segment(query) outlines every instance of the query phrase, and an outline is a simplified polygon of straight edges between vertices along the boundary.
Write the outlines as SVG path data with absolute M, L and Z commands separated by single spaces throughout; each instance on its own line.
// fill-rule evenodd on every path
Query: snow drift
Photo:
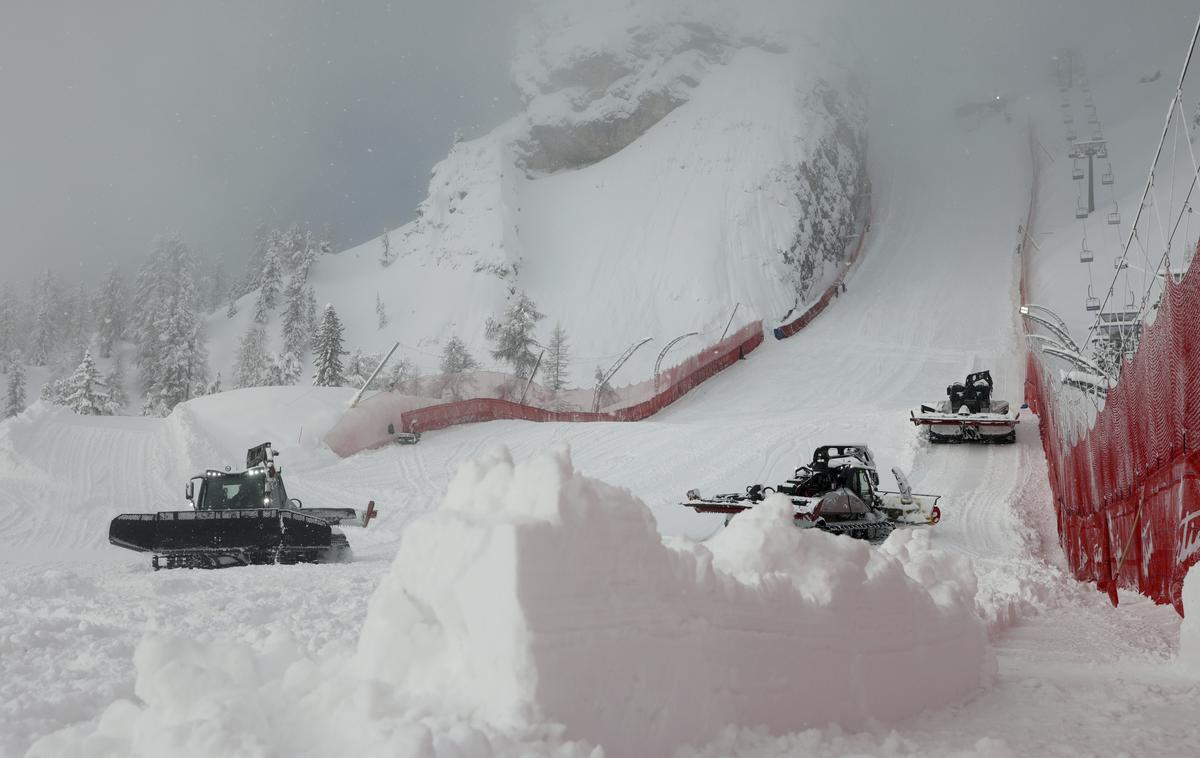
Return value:
M 110 751 L 122 754 L 255 753 L 268 747 L 297 755 L 381 749 L 402 754 L 492 754 L 533 741 L 585 754 L 592 743 L 611 756 L 660 755 L 714 739 L 726 724 L 762 726 L 777 734 L 831 723 L 860 728 L 872 720 L 893 721 L 963 696 L 987 682 L 990 661 L 984 628 L 974 609 L 974 575 L 966 559 L 930 549 L 927 532 L 900 532 L 877 550 L 861 542 L 793 528 L 788 501 L 780 498 L 740 517 L 707 544 L 662 541 L 648 508 L 629 492 L 579 474 L 565 451 L 518 463 L 501 447 L 460 468 L 440 509 L 414 521 L 405 532 L 396 562 L 372 599 L 356 652 L 348 661 L 311 662 L 281 632 L 254 648 L 149 637 L 138 649 L 136 694 L 143 704 L 117 703 L 94 726 L 59 733 L 34 746 L 33 755 Z M 431 713 L 461 719 L 464 727 L 431 729 L 420 722 Z

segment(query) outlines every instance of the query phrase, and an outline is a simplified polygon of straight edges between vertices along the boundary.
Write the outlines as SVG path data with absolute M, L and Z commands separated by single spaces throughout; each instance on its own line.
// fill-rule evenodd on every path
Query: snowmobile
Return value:
M 274 563 L 331 562 L 349 559 L 349 542 L 339 526 L 356 524 L 366 527 L 377 514 L 372 500 L 360 517 L 354 508 L 304 508 L 301 501 L 287 496 L 280 468 L 274 464 L 278 454 L 268 442 L 248 449 L 245 470 L 237 472 L 209 470 L 190 479 L 184 489 L 190 510 L 118 515 L 110 524 L 109 543 L 130 550 L 152 553 L 152 568 L 216 568 Z
M 879 489 L 879 478 L 873 455 L 865 444 L 850 445 L 827 445 L 816 448 L 811 462 L 795 470 L 794 475 L 783 484 L 774 487 L 757 484 L 747 487 L 745 493 L 720 494 L 706 499 L 696 490 L 690 490 L 683 505 L 700 513 L 726 513 L 726 525 L 736 514 L 753 507 L 774 492 L 790 497 L 795 508 L 794 523 L 801 528 L 814 528 L 876 543 L 881 542 L 898 526 L 932 525 L 940 521 L 939 496 L 913 493 L 905 475 L 898 467 L 892 469 L 900 491 L 894 492 Z
M 1019 420 L 1020 412 L 1011 413 L 1008 401 L 992 399 L 993 381 L 989 370 L 969 374 L 964 382 L 955 382 L 947 388 L 948 399 L 929 405 L 923 404 L 917 412 L 910 412 L 910 417 L 915 426 L 928 426 L 928 439 L 934 443 L 968 441 L 1014 443 L 1016 438 L 1015 428 Z

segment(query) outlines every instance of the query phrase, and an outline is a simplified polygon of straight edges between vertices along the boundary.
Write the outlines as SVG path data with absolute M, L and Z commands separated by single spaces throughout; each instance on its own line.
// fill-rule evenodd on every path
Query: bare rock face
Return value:
M 620 44 L 608 49 L 581 49 L 557 63 L 548 55 L 539 56 L 542 71 L 525 82 L 517 82 L 525 96 L 529 119 L 526 133 L 516 144 L 520 166 L 530 175 L 543 175 L 592 165 L 622 150 L 683 103 L 713 65 L 725 62 L 741 43 L 730 40 L 709 26 L 693 22 L 659 24 L 629 29 Z

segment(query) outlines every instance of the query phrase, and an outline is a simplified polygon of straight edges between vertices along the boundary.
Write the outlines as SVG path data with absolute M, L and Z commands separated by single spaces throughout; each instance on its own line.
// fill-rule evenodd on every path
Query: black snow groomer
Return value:
M 354 508 L 303 508 L 301 500 L 288 498 L 280 470 L 273 461 L 279 454 L 266 442 L 247 451 L 246 470 L 237 472 L 210 470 L 189 480 L 184 491 L 190 510 L 118 515 L 110 524 L 109 543 L 132 550 L 152 553 L 153 568 L 217 568 L 258 564 L 339 561 L 349 559 L 349 544 L 339 525 L 360 524 L 365 527 L 375 515 L 373 500 L 360 518 Z
M 801 528 L 814 528 L 876 543 L 881 542 L 898 526 L 932 525 L 940 521 L 939 496 L 913 494 L 906 478 L 898 468 L 892 468 L 901 491 L 895 492 L 881 490 L 873 456 L 866 445 L 828 445 L 817 448 L 810 463 L 795 470 L 793 477 L 783 484 L 774 487 L 757 484 L 747 487 L 745 493 L 720 494 L 706 499 L 696 490 L 689 491 L 682 505 L 701 513 L 726 513 L 726 525 L 737 514 L 753 507 L 771 494 L 778 493 L 789 497 L 795 509 L 792 523 Z
M 1015 428 L 1019 421 L 1019 412 L 1011 413 L 1008 401 L 992 399 L 993 381 L 989 370 L 969 374 L 964 382 L 955 382 L 947 388 L 948 399 L 932 405 L 922 405 L 918 411 L 909 413 L 914 425 L 927 427 L 929 441 L 936 443 L 969 441 L 1005 443 L 1014 443 L 1016 438 Z

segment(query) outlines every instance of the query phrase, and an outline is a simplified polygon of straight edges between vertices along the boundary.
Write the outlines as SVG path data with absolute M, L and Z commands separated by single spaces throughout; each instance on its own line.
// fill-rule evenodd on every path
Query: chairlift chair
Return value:
M 1098 298 L 1093 295 L 1091 286 L 1088 287 L 1088 294 L 1085 303 L 1086 311 L 1091 312 L 1100 311 L 1100 302 Z
M 1068 112 L 1063 119 L 1063 123 L 1066 125 L 1072 125 L 1074 122 L 1073 116 Z
M 1072 175 L 1072 180 L 1082 180 L 1085 176 L 1085 172 L 1082 166 L 1077 163 L 1073 166 Z
M 1108 225 L 1113 225 L 1115 226 L 1120 224 L 1120 217 L 1119 210 L 1115 209 L 1107 215 L 1107 221 Z
M 1087 207 L 1083 205 L 1077 205 L 1075 212 L 1075 219 L 1085 219 L 1089 216 Z
M 1074 143 L 1077 139 L 1077 133 L 1073 129 L 1069 129 L 1066 134 L 1066 140 L 1070 143 Z
M 1095 125 L 1099 123 L 1097 114 L 1094 111 L 1089 114 L 1087 121 L 1091 125 Z
M 1114 185 L 1114 177 L 1111 168 L 1102 173 L 1101 181 L 1102 185 Z
M 1124 257 L 1119 257 L 1114 259 L 1114 269 L 1117 270 L 1128 269 L 1128 262 Z
M 1080 259 L 1080 263 L 1091 263 L 1094 259 L 1094 255 L 1091 249 L 1087 247 L 1085 237 L 1081 244 Z

